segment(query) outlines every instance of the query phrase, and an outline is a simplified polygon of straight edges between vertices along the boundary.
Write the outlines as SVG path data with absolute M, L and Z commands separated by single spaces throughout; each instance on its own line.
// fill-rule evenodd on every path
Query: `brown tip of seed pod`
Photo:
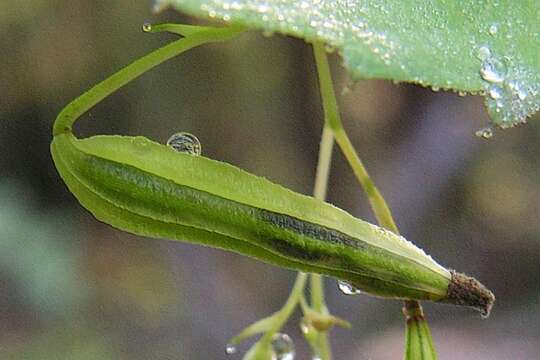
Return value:
M 446 298 L 441 301 L 457 305 L 472 307 L 482 312 L 482 317 L 487 318 L 489 315 L 495 300 L 495 295 L 477 280 L 464 274 L 451 270 L 451 281 L 448 287 Z

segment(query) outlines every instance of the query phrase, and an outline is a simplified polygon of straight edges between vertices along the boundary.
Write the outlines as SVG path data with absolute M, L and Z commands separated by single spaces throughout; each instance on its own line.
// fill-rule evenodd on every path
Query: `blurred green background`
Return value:
M 248 324 L 278 309 L 286 298 L 295 273 L 221 251 L 170 241 L 145 239 L 117 231 L 97 221 L 77 203 L 57 176 L 49 151 L 52 121 L 61 108 L 87 88 L 172 38 L 165 34 L 143 34 L 140 29 L 144 21 L 196 22 L 171 10 L 152 15 L 149 1 L 22 0 L 0 2 L 0 170 L 0 359 L 239 359 L 249 344 L 243 344 L 236 355 L 225 356 L 225 342 Z M 386 81 L 363 81 L 349 86 L 338 55 L 331 56 L 338 90 L 352 88 L 339 98 L 345 124 L 364 161 L 391 206 L 402 233 L 444 265 L 474 275 L 494 291 L 498 299 L 491 317 L 484 321 L 473 311 L 444 305 L 424 304 L 441 359 L 539 359 L 540 351 L 540 119 L 518 128 L 498 133 L 488 142 L 473 135 L 488 122 L 480 97 L 464 97 Z M 301 40 L 253 32 L 226 43 L 198 48 L 153 70 L 95 107 L 78 123 L 75 131 L 83 137 L 97 133 L 143 135 L 163 143 L 173 132 L 188 131 L 199 136 L 206 156 L 226 161 L 305 194 L 312 191 L 322 118 L 311 48 Z M 401 359 L 404 328 L 400 302 L 364 296 L 345 296 L 339 292 L 334 279 L 326 281 L 330 311 L 353 322 L 352 330 L 335 329 L 330 333 L 336 360 Z M 374 221 L 365 198 L 342 155 L 335 149 L 328 200 L 359 217 Z M 298 359 L 310 358 L 298 327 L 298 312 L 285 329 L 295 341 Z

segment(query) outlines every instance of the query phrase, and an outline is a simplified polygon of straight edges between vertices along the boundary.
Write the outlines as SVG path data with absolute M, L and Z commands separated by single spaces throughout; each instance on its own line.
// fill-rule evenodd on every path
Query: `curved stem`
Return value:
M 323 101 L 323 105 L 326 124 L 332 129 L 336 140 L 368 198 L 371 206 L 380 225 L 398 234 L 398 230 L 394 221 L 389 208 L 380 192 L 371 179 L 364 165 L 344 129 L 338 109 L 337 102 L 333 86 L 330 69 L 324 45 L 314 42 L 313 47 L 318 71 L 321 94 Z
M 307 278 L 307 273 L 298 272 L 295 282 L 291 291 L 285 303 L 282 308 L 278 311 L 276 319 L 271 328 L 266 332 L 260 340 L 261 343 L 267 343 L 269 344 L 272 340 L 273 335 L 279 331 L 287 321 L 296 307 L 299 303 L 303 295 Z
M 380 225 L 398 234 L 400 234 L 392 215 L 390 209 L 382 195 L 370 177 L 365 167 L 347 134 L 342 123 L 333 86 L 329 63 L 323 43 L 314 43 L 313 46 L 318 73 L 321 96 L 323 101 L 323 105 L 326 125 L 333 131 L 336 140 L 364 191 L 370 203 L 372 209 Z M 436 357 L 433 343 L 426 320 L 425 320 L 419 301 L 409 300 L 405 301 L 404 312 L 407 319 L 412 316 L 409 312 L 410 309 L 415 309 L 415 314 L 420 312 L 421 316 L 415 316 L 416 322 L 407 321 L 407 336 L 412 333 L 410 326 L 417 325 L 423 329 L 422 345 L 421 349 L 431 349 L 431 352 L 422 352 L 420 357 L 410 357 L 418 355 L 415 351 L 413 356 L 408 350 L 409 340 L 407 344 L 406 359 L 435 359 Z
M 53 131 L 53 135 L 55 136 L 61 133 L 70 132 L 73 124 L 79 117 L 110 94 L 146 72 L 156 66 L 194 47 L 207 43 L 227 40 L 241 33 L 244 29 L 239 27 L 213 28 L 207 27 L 200 31 L 192 33 L 187 37 L 173 42 L 160 48 L 137 60 L 93 87 L 70 103 L 60 112 L 54 124 Z

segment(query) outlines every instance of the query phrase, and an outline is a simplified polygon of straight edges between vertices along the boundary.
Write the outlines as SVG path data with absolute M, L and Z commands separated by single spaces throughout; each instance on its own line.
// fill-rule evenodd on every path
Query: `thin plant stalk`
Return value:
M 324 201 L 326 197 L 332 151 L 334 142 L 333 132 L 325 123 L 323 129 L 320 146 L 318 163 L 314 189 L 314 197 Z M 315 311 L 325 314 L 328 312 L 324 295 L 324 285 L 322 276 L 318 274 L 311 274 L 310 282 L 311 296 L 311 305 Z M 317 345 L 318 355 L 321 360 L 331 360 L 332 356 L 331 349 L 328 337 L 328 332 L 318 332 L 316 343 Z

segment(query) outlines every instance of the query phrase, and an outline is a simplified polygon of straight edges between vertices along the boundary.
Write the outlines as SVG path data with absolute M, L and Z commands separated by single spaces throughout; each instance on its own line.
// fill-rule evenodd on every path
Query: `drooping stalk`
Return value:
M 187 36 L 162 47 L 137 60 L 96 85 L 65 107 L 58 116 L 54 124 L 53 135 L 57 135 L 64 132 L 70 132 L 74 121 L 91 108 L 113 92 L 125 85 L 154 67 L 190 49 L 203 44 L 228 40 L 244 31 L 244 27 L 234 26 L 221 28 L 198 27 L 197 31 L 193 31 Z M 168 25 L 172 26 L 172 24 L 163 24 L 158 26 L 158 31 L 162 31 L 160 27 L 165 27 L 165 31 L 169 30 Z
M 347 160 L 364 191 L 379 224 L 397 234 L 399 233 L 389 207 L 382 195 L 370 177 L 365 167 L 347 134 L 343 126 L 339 112 L 327 56 L 324 44 L 316 42 L 313 47 L 317 68 L 321 96 L 323 104 L 325 123 L 333 132 L 335 139 Z M 405 360 L 431 360 L 437 358 L 430 331 L 419 302 L 410 300 L 405 302 L 403 310 L 407 320 Z M 412 343 L 419 345 L 411 348 Z

